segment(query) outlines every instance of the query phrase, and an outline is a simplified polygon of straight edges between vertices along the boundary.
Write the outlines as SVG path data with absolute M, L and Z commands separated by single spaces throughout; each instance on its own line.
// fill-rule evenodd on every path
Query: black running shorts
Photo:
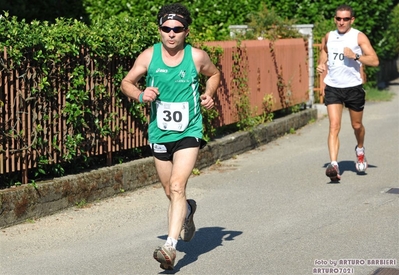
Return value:
M 173 158 L 174 153 L 179 150 L 188 148 L 197 147 L 202 148 L 206 145 L 205 141 L 199 138 L 191 137 L 187 137 L 180 140 L 174 142 L 162 143 L 151 143 L 150 146 L 153 156 L 159 160 L 168 161 L 172 160 Z
M 324 100 L 326 106 L 332 104 L 343 104 L 350 109 L 358 112 L 363 111 L 365 103 L 365 90 L 363 89 L 363 85 L 353 86 L 355 87 L 341 88 L 337 88 L 326 85 L 325 90 L 325 95 Z

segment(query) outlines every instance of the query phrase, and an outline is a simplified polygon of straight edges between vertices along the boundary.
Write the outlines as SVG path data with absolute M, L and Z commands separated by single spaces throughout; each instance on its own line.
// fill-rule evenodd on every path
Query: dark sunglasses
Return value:
M 180 33 L 184 31 L 185 31 L 185 27 L 174 27 L 172 28 L 164 26 L 161 26 L 160 28 L 163 32 L 168 33 L 171 31 L 173 31 L 175 33 Z
M 347 17 L 335 17 L 336 21 L 338 21 L 338 22 L 342 20 L 345 22 L 347 22 L 351 20 L 353 18 Z

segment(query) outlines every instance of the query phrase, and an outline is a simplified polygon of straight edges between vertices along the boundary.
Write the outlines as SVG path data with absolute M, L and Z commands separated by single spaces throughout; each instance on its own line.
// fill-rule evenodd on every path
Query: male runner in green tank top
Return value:
M 128 97 L 137 101 L 151 104 L 151 111 L 149 129 L 149 141 L 158 175 L 167 196 L 170 202 L 168 212 L 168 238 L 164 245 L 155 249 L 153 256 L 160 263 L 160 267 L 164 269 L 173 269 L 176 256 L 176 246 L 179 236 L 184 241 L 190 241 L 194 235 L 195 231 L 193 216 L 197 206 L 195 201 L 186 199 L 186 186 L 195 164 L 202 141 L 202 116 L 200 112 L 201 105 L 208 109 L 214 106 L 213 96 L 219 86 L 220 78 L 220 72 L 212 62 L 206 52 L 186 44 L 185 39 L 189 33 L 189 26 L 192 21 L 189 11 L 182 4 L 170 4 L 162 7 L 158 14 L 159 31 L 161 42 L 145 50 L 139 55 L 130 71 L 122 81 L 121 90 Z M 208 77 L 204 93 L 200 94 L 198 74 L 202 74 Z M 146 75 L 146 87 L 143 92 L 136 86 L 140 78 Z

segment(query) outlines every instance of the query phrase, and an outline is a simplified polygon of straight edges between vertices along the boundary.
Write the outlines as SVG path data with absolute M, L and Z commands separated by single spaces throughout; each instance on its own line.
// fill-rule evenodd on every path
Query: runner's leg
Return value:
M 365 132 L 365 128 L 363 124 L 362 123 L 363 111 L 355 111 L 350 109 L 349 111 L 350 113 L 350 117 L 353 130 L 354 128 L 354 132 L 357 142 L 357 146 L 360 148 L 362 148 L 364 143 Z
M 329 119 L 329 123 L 328 146 L 330 158 L 330 161 L 337 161 L 338 159 L 339 145 L 339 136 L 338 136 L 340 131 L 341 125 L 343 106 L 342 104 L 330 104 L 328 105 L 327 106 L 327 110 Z
M 186 189 L 187 182 L 191 174 L 196 162 L 199 150 L 199 147 L 192 147 L 190 148 L 182 149 L 175 152 L 174 156 L 172 174 L 170 182 L 170 190 L 171 202 L 169 222 L 169 235 L 172 237 L 177 239 L 180 235 L 181 229 L 187 214 Z
M 169 214 L 168 216 L 169 224 L 168 236 L 177 240 L 179 236 L 185 218 L 187 213 L 187 208 L 186 195 L 185 193 L 187 181 L 191 174 L 196 162 L 199 150 L 198 146 L 179 150 L 174 153 L 173 162 L 167 161 L 162 161 L 158 159 L 155 159 L 155 165 L 166 195 L 170 199 Z

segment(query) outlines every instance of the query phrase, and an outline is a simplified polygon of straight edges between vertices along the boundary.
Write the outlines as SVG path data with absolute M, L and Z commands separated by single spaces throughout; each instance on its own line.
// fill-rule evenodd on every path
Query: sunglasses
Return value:
M 345 22 L 347 22 L 351 20 L 353 18 L 349 17 L 335 17 L 335 20 L 339 22 L 342 20 Z
M 163 32 L 168 33 L 171 31 L 173 31 L 175 33 L 180 33 L 184 31 L 185 31 L 185 27 L 174 27 L 172 28 L 164 26 L 161 26 L 160 28 Z

